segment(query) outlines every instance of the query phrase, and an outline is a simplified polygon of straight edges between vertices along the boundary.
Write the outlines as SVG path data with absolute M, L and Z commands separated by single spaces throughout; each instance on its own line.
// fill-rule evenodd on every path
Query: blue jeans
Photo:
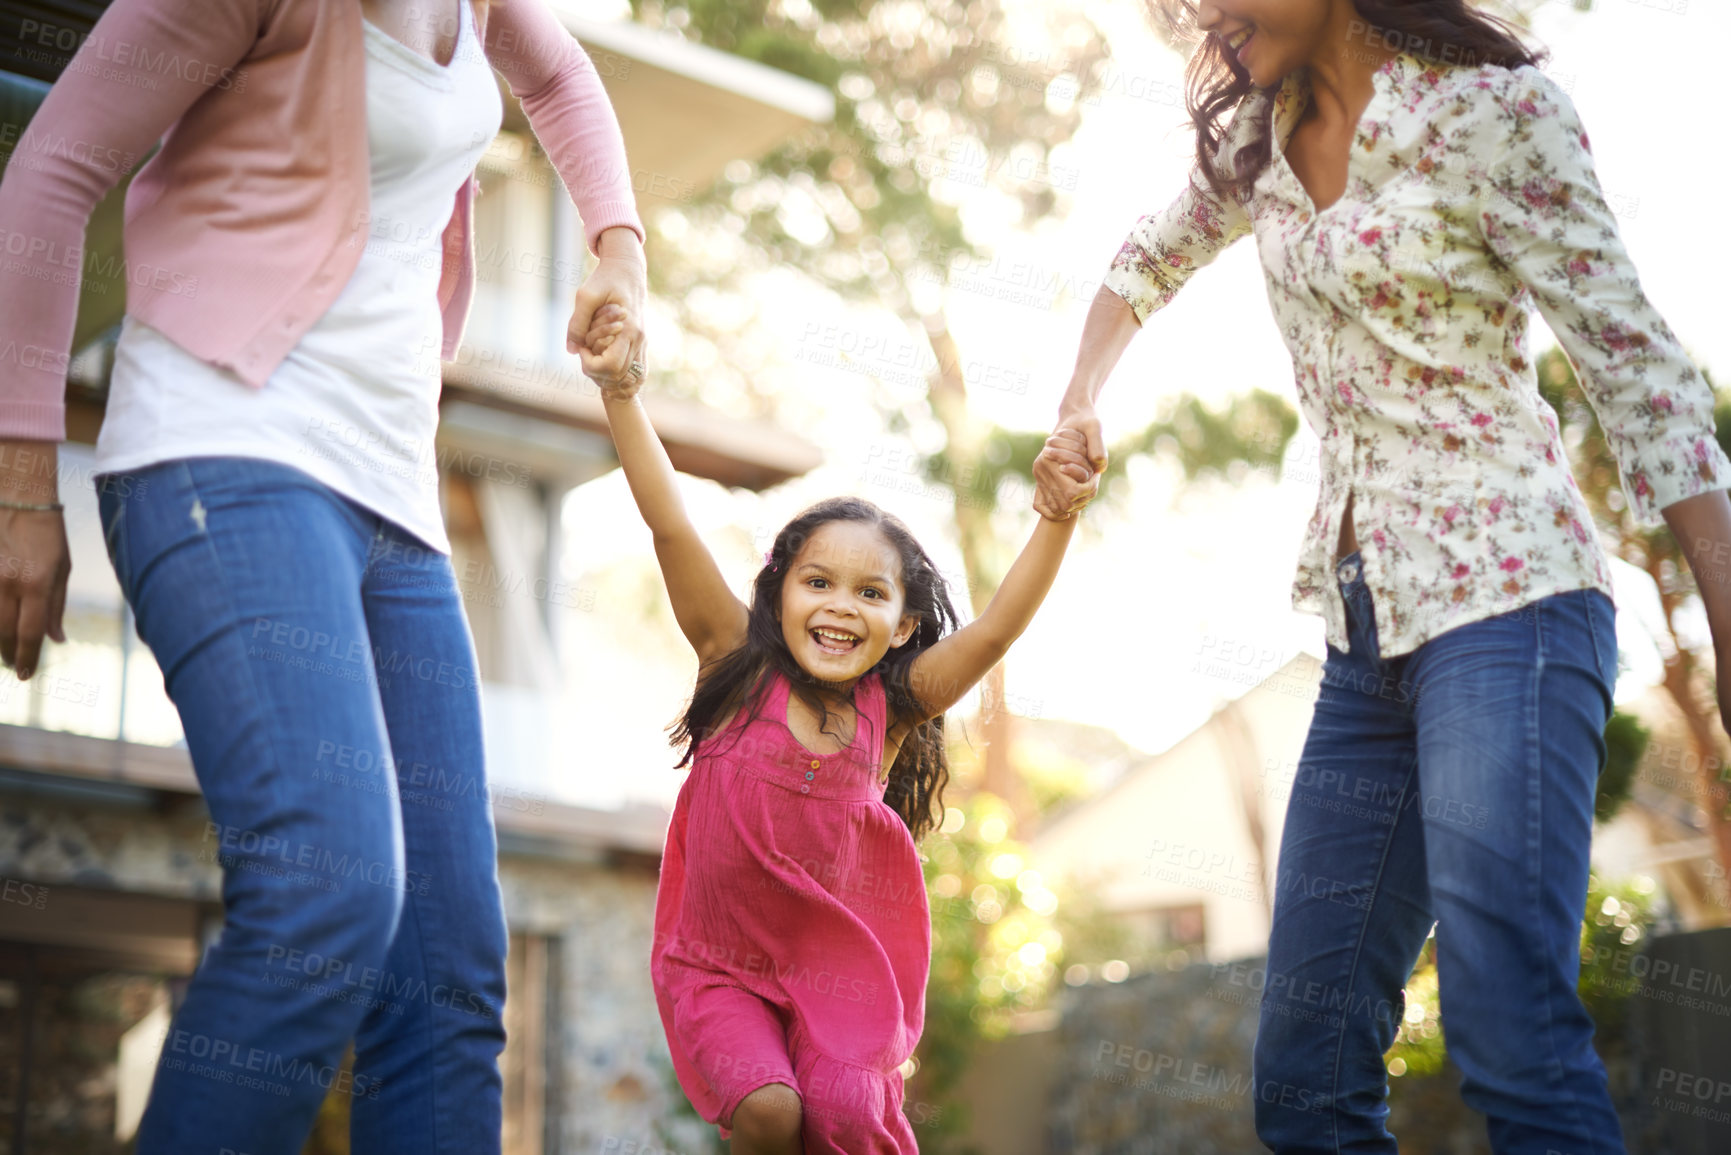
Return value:
M 1487 1118 L 1492 1148 L 1501 1155 L 1603 1155 L 1625 1151 L 1602 1064 L 1592 1046 L 1593 1023 L 1576 992 L 1595 793 L 1616 671 L 1614 608 L 1599 590 L 1551 595 L 1512 612 L 1448 630 L 1407 655 L 1384 660 L 1379 653 L 1372 603 L 1357 552 L 1340 562 L 1337 574 L 1348 610 L 1350 654 L 1329 646 L 1315 711 L 1289 801 L 1278 865 L 1272 930 L 1254 1062 L 1257 1135 L 1278 1153 L 1397 1153 L 1388 1129 L 1384 1060 L 1405 1011 L 1403 987 L 1434 924 L 1441 1009 L 1449 1055 L 1463 1072 L 1462 1098 Z
M 177 460 L 96 479 L 110 561 L 179 713 L 209 813 L 200 855 L 222 865 L 225 920 L 220 939 L 207 950 L 166 1038 L 136 1146 L 137 1155 L 174 1155 L 227 1149 L 252 1155 L 297 1155 L 330 1088 L 350 1096 L 352 1149 L 358 1155 L 499 1152 L 501 1140 L 501 1052 L 506 929 L 496 871 L 496 841 L 485 781 L 476 657 L 449 558 L 293 467 L 239 456 Z M 338 1073 L 349 1040 L 356 1044 L 352 1078 Z

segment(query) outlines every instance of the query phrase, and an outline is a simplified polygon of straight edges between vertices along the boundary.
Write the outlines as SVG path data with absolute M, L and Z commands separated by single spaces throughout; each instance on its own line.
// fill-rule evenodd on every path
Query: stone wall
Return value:
M 512 929 L 557 937 L 553 963 L 558 972 L 556 1020 L 561 1070 L 548 1075 L 556 1083 L 550 1096 L 559 1111 L 558 1144 L 547 1155 L 705 1155 L 716 1130 L 693 1115 L 670 1079 L 671 1063 L 648 972 L 657 874 L 649 867 L 616 868 L 508 858 L 501 864 L 501 879 Z
M 220 841 L 207 835 L 207 818 L 201 805 L 190 799 L 163 809 L 61 801 L 34 795 L 0 795 L 0 873 L 45 884 L 116 890 L 175 898 L 221 901 L 221 871 L 217 861 Z
M 1235 1155 L 1264 1149 L 1254 1133 L 1252 1110 L 1252 1054 L 1258 1006 L 1258 992 L 1232 980 L 1233 970 L 1195 965 L 1175 973 L 1148 973 L 1117 984 L 1096 983 L 1064 993 L 1049 1107 L 1046 1150 L 1053 1155 Z M 1489 1149 L 1483 1120 L 1460 1102 L 1458 1069 L 1449 1064 L 1433 1076 L 1391 1079 L 1389 1128 L 1399 1137 L 1403 1155 L 1475 1155 Z M 1645 1131 L 1628 1044 L 1618 1031 L 1601 1030 L 1600 1042 L 1627 1133 L 1632 1139 Z M 1246 972 L 1260 966 L 1262 960 L 1246 960 Z
M 1255 1026 L 1255 1010 L 1231 999 L 1245 992 L 1211 981 L 1211 967 L 1193 967 L 1174 973 L 1147 973 L 1116 984 L 1096 983 L 1064 993 L 1048 1127 L 1048 1150 L 1056 1155 L 1155 1155 L 1161 1153 L 1247 1152 L 1261 1149 L 1250 1120 L 1250 1058 Z

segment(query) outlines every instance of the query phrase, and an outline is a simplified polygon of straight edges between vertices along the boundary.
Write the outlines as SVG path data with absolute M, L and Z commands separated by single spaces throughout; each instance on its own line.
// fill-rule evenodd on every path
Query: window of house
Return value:
M 200 923 L 209 911 L 205 903 L 20 883 L 13 892 L 32 886 L 31 902 L 0 902 L 0 1155 L 123 1155 L 139 1123 L 170 1015 L 198 958 Z
M 1138 911 L 1126 912 L 1122 918 L 1138 938 L 1139 953 L 1151 959 L 1165 957 L 1175 951 L 1184 950 L 1192 960 L 1202 958 L 1206 948 L 1206 919 L 1204 906 L 1198 903 L 1152 907 Z

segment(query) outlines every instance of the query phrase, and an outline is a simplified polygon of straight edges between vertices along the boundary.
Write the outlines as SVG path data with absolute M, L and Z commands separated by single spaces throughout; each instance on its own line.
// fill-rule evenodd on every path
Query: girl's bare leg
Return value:
M 785 1084 L 775 1083 L 759 1088 L 745 1097 L 735 1110 L 730 1125 L 732 1136 L 729 1147 L 731 1155 L 803 1155 L 802 1130 L 802 1104 L 798 1093 Z

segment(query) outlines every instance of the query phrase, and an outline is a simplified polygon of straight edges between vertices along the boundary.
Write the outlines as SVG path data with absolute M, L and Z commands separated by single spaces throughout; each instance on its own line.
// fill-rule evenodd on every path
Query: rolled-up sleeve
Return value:
M 1597 180 L 1587 137 L 1569 97 L 1536 69 L 1522 68 L 1488 94 L 1499 106 L 1485 121 L 1494 130 L 1480 223 L 1489 248 L 1531 292 L 1539 309 L 1569 357 L 1619 465 L 1631 513 L 1642 526 L 1662 525 L 1661 510 L 1677 501 L 1731 485 L 1731 464 L 1715 437 L 1713 392 L 1643 291 Z
M 1140 322 L 1168 303 L 1196 270 L 1208 264 L 1229 245 L 1252 230 L 1246 208 L 1231 199 L 1212 196 L 1199 170 L 1193 172 L 1185 189 L 1165 210 L 1140 218 L 1111 264 L 1103 284 L 1129 303 Z
M 646 234 L 636 209 L 632 176 L 619 123 L 601 78 L 590 58 L 545 0 L 513 0 L 491 5 L 486 35 L 486 54 L 520 102 L 536 136 L 565 185 L 581 217 L 591 252 L 597 251 L 600 234 L 610 227 L 628 227 L 642 240 Z

